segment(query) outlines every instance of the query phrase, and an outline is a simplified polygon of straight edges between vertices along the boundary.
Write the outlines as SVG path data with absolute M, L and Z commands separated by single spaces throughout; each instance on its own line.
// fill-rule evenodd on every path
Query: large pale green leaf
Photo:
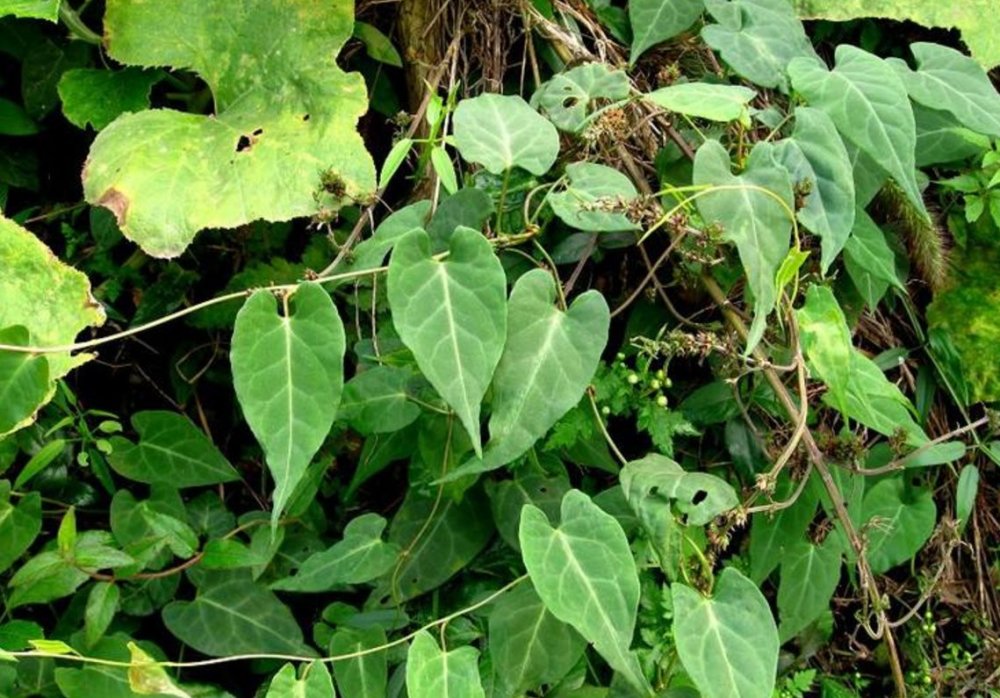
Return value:
M 801 23 L 786 0 L 705 0 L 705 6 L 717 23 L 706 25 L 702 30 L 702 37 L 708 45 L 720 53 L 721 57 L 736 73 L 757 85 L 787 90 L 786 68 L 793 59 L 799 58 L 819 62 Z
M 374 513 L 366 513 L 350 521 L 344 531 L 343 539 L 325 551 L 313 554 L 305 560 L 296 575 L 282 579 L 271 585 L 272 589 L 287 591 L 308 592 L 322 592 L 344 585 L 368 582 L 387 572 L 396 560 L 399 553 L 398 547 L 384 542 L 381 537 L 386 525 L 385 519 Z
M 334 662 L 333 667 L 334 675 L 342 698 L 382 698 L 386 697 L 387 673 L 387 651 L 370 652 L 360 656 Z M 386 633 L 379 625 L 368 628 L 360 629 L 344 627 L 337 630 L 331 639 L 329 648 L 331 655 L 338 656 L 352 654 L 373 649 L 386 643 Z
M 297 674 L 295 666 L 291 664 L 285 664 L 272 679 L 267 692 L 265 698 L 335 698 L 335 694 L 332 679 L 327 666 L 321 662 L 304 665 L 301 674 Z
M 207 436 L 183 415 L 169 411 L 146 411 L 134 413 L 132 423 L 139 436 L 138 444 L 118 436 L 110 440 L 114 451 L 109 456 L 109 461 L 116 472 L 132 480 L 149 484 L 158 483 L 178 488 L 195 487 L 240 480 L 240 476 Z
M 801 17 L 808 19 L 850 20 L 863 17 L 876 17 L 913 22 L 931 27 L 956 28 L 961 32 L 962 39 L 979 62 L 987 69 L 1000 65 L 1000 26 L 996 13 L 996 6 L 993 0 L 964 0 L 958 3 L 943 3 L 937 0 L 793 0 L 793 4 Z
M 632 29 L 633 38 L 629 58 L 630 65 L 634 65 L 640 56 L 651 47 L 672 38 L 692 26 L 704 10 L 703 0 L 631 0 L 628 4 L 629 19 Z
M 27 338 L 19 330 L 0 341 L 20 345 L 62 346 L 72 343 L 79 332 L 87 327 L 102 325 L 105 311 L 91 296 L 89 282 L 85 275 L 64 264 L 33 234 L 0 215 L 0 299 L 0 331 L 17 325 L 27 329 Z M 90 358 L 90 354 L 51 353 L 40 361 L 0 350 L 0 393 L 9 393 L 0 412 L 0 419 L 7 428 L 0 427 L 0 435 L 31 422 L 36 409 L 46 402 L 54 390 L 54 381 L 64 376 L 72 369 Z M 47 365 L 47 380 L 41 385 L 43 363 Z
M 577 162 L 567 166 L 566 171 L 568 182 L 565 190 L 550 194 L 548 200 L 554 213 L 567 224 L 580 230 L 595 232 L 609 232 L 639 230 L 638 226 L 625 215 L 624 209 L 639 196 L 629 177 L 612 168 L 595 163 Z
M 897 430 L 905 431 L 909 443 L 917 447 L 928 439 L 914 419 L 912 405 L 895 384 L 889 381 L 876 364 L 851 344 L 850 332 L 843 313 L 831 290 L 825 287 L 812 286 L 807 293 L 807 303 L 797 314 L 803 350 L 812 372 L 826 384 L 828 391 L 823 400 L 840 411 L 843 415 L 887 436 L 893 436 Z
M 901 60 L 892 60 L 891 64 L 902 80 L 912 100 L 928 108 L 945 110 L 950 113 L 965 126 L 976 132 L 1000 138 L 1000 97 L 987 74 L 977 62 L 952 48 L 933 43 L 917 42 L 909 46 L 917 62 L 918 70 L 913 71 Z
M 700 82 L 691 82 L 672 85 L 658 89 L 645 95 L 644 99 L 672 112 L 684 115 L 713 121 L 726 122 L 739 120 L 744 121 L 749 118 L 748 105 L 757 93 L 753 90 L 744 86 L 712 84 Z
M 41 530 L 41 496 L 36 492 L 29 493 L 18 501 L 16 505 L 10 501 L 10 482 L 5 480 L 0 480 L 0 539 L 3 543 L 0 547 L 0 572 L 6 571 L 20 556 L 26 552 Z
M 542 685 L 555 683 L 569 673 L 585 651 L 586 641 L 568 625 L 558 620 L 548 611 L 530 583 L 523 583 L 500 599 L 489 616 L 489 647 L 496 679 L 504 689 L 503 695 L 521 695 Z
M 22 18 L 44 19 L 53 22 L 57 22 L 61 0 L 0 0 L 0 17 L 11 15 Z
M 80 128 L 85 129 L 89 123 L 97 132 L 104 128 L 122 113 L 137 112 L 149 108 L 151 87 L 164 78 L 161 71 L 146 71 L 130 67 L 119 71 L 103 69 L 79 68 L 66 71 L 59 80 L 58 91 L 64 114 L 69 121 Z
M 946 163 L 958 162 L 967 158 L 983 153 L 990 148 L 990 138 L 966 128 L 952 115 L 937 108 L 932 109 L 917 104 L 913 106 L 916 128 L 916 163 L 917 167 Z
M 780 583 L 777 596 L 777 604 L 781 620 L 779 631 L 782 642 L 792 638 L 828 609 L 829 604 L 840 578 L 841 555 L 840 538 L 830 535 L 822 544 L 815 544 L 803 539 L 789 546 L 784 553 L 780 570 Z
M 896 180 L 919 210 L 925 210 L 915 172 L 915 124 L 905 87 L 893 69 L 881 59 L 856 47 L 845 44 L 836 48 L 836 66 L 832 71 L 811 59 L 796 59 L 787 66 L 794 89 L 805 97 L 809 104 L 826 112 L 844 137 L 855 144 Z
M 718 141 L 708 140 L 698 149 L 694 164 L 694 184 L 721 188 L 702 196 L 697 201 L 699 211 L 705 222 L 722 224 L 725 239 L 736 244 L 755 302 L 754 317 L 747 343 L 747 353 L 755 347 L 763 334 L 767 315 L 773 310 L 777 302 L 776 274 L 789 249 L 792 225 L 791 214 L 794 208 L 792 187 L 788 172 L 775 162 L 773 148 L 770 144 L 760 143 L 752 149 L 745 171 L 740 175 L 732 175 L 728 152 Z
M 478 653 L 474 648 L 466 646 L 451 650 L 442 650 L 429 632 L 421 631 L 414 638 L 407 654 L 406 669 L 406 690 L 409 698 L 485 698 L 477 663 Z
M 237 314 L 230 355 L 234 387 L 246 420 L 262 446 L 275 486 L 272 520 L 276 522 L 307 467 L 327 436 L 336 415 L 343 385 L 344 329 L 334 304 L 325 290 L 315 283 L 303 283 L 291 297 L 283 296 L 280 314 L 273 295 L 266 291 L 254 292 Z
M 674 616 L 673 632 L 678 654 L 685 669 L 705 698 L 770 698 L 775 682 L 779 645 L 778 633 L 769 605 L 757 586 L 736 569 L 731 567 L 723 570 L 717 578 L 711 598 L 683 584 L 676 583 L 671 586 Z
M 618 101 L 628 97 L 631 89 L 628 76 L 621 70 L 611 70 L 605 63 L 588 63 L 557 74 L 538 89 L 532 97 L 531 104 L 545 114 L 553 124 L 564 131 L 577 132 L 585 125 L 596 100 Z
M 241 571 L 202 573 L 198 575 L 198 593 L 193 601 L 173 601 L 163 609 L 162 616 L 167 629 L 181 641 L 208 656 L 220 656 L 248 653 L 279 653 L 297 655 L 315 655 L 314 651 L 304 644 L 301 628 L 287 607 L 270 591 L 250 579 L 248 574 Z
M 559 137 L 555 127 L 520 97 L 494 94 L 484 94 L 477 97 L 460 101 L 453 117 L 455 143 L 464 159 L 481 164 L 492 174 L 501 174 L 516 166 L 538 175 L 545 174 L 555 162 L 559 149 Z
M 353 32 L 352 0 L 178 0 L 167 5 L 110 0 L 104 20 L 105 45 L 111 57 L 128 66 L 188 68 L 202 77 L 212 91 L 216 113 L 207 115 L 155 109 L 122 116 L 105 128 L 94 142 L 83 174 L 86 201 L 112 209 L 124 234 L 153 256 L 170 257 L 180 254 L 203 227 L 232 228 L 258 219 L 282 220 L 315 214 L 319 208 L 336 208 L 349 199 L 365 199 L 375 188 L 375 168 L 354 125 L 366 109 L 366 88 L 360 74 L 344 74 L 335 63 L 339 49 Z
M 470 461 L 451 473 L 448 480 L 501 467 L 524 453 L 564 415 L 578 403 L 595 372 L 608 335 L 610 313 L 602 295 L 594 290 L 578 296 L 564 313 L 555 307 L 557 289 L 552 275 L 544 270 L 532 270 L 519 278 L 514 287 L 509 303 L 506 344 L 493 383 L 493 409 L 489 424 L 490 440 L 482 458 Z
M 513 479 L 486 482 L 486 491 L 489 497 L 494 522 L 501 537 L 511 548 L 520 552 L 518 533 L 520 513 L 524 505 L 532 504 L 538 507 L 551 518 L 557 517 L 562 499 L 571 487 L 568 477 L 564 474 L 550 475 L 540 469 L 525 467 L 521 467 L 515 471 Z
M 843 248 L 854 225 L 856 205 L 852 167 L 847 151 L 833 123 L 825 113 L 815 108 L 800 107 L 795 110 L 795 126 L 792 136 L 778 143 L 776 157 L 789 172 L 795 182 L 807 184 L 809 192 L 797 214 L 802 225 L 820 237 L 822 246 L 821 267 L 824 274 Z
M 928 540 L 934 530 L 937 512 L 932 492 L 925 488 L 910 487 L 902 475 L 879 481 L 865 493 L 862 519 L 866 524 L 866 555 L 873 572 L 879 574 L 912 559 Z
M 391 524 L 388 539 L 390 543 L 408 552 L 375 589 L 373 596 L 382 605 L 396 605 L 438 587 L 464 568 L 487 544 L 494 531 L 486 498 L 479 489 L 469 490 L 459 502 L 447 497 L 435 506 L 435 498 L 411 489 Z
M 574 627 L 587 641 L 591 642 L 605 660 L 637 689 L 647 694 L 651 691 L 634 654 L 630 650 L 638 611 L 639 583 L 636 567 L 624 531 L 614 518 L 602 510 L 580 491 L 572 490 L 563 498 L 560 525 L 554 529 L 541 509 L 528 504 L 522 509 L 519 536 L 524 562 L 536 590 L 549 612 L 558 619 Z
M 388 295 L 394 325 L 401 339 L 413 353 L 422 373 L 458 415 L 470 437 L 477 454 L 481 453 L 480 420 L 481 403 L 502 353 L 507 323 L 506 302 L 506 278 L 502 267 L 488 240 L 480 232 L 460 227 L 451 237 L 449 258 L 439 262 L 431 256 L 429 236 L 421 230 L 413 231 L 396 244 L 390 262 L 388 276 Z

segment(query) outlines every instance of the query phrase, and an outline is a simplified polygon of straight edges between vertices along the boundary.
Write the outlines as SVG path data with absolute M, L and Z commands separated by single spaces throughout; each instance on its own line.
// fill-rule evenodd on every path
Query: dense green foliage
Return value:
M 997 48 L 960 13 L 951 21 L 921 2 L 895 3 L 879 14 L 960 28 L 975 53 L 967 56 L 953 34 L 871 21 L 803 24 L 799 16 L 864 17 L 867 8 L 785 0 L 686 0 L 358 3 L 348 0 L 108 0 L 75 8 L 59 0 L 0 0 L 0 698 L 171 696 L 556 698 L 991 695 L 1000 689 L 1000 527 L 995 516 L 1000 430 L 990 404 L 1000 398 L 1000 148 L 1000 97 L 987 73 Z

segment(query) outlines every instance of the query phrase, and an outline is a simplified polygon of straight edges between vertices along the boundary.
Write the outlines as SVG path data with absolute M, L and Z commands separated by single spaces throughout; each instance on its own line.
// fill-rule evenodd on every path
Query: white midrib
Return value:
M 507 422 L 505 430 L 498 434 L 491 434 L 491 438 L 497 438 L 508 435 L 518 421 L 528 400 L 529 394 L 534 387 L 538 376 L 542 371 L 558 330 L 560 328 L 563 316 L 556 311 L 551 318 L 543 342 L 535 349 L 534 356 L 538 359 L 533 362 L 524 384 L 525 388 L 518 395 L 513 407 L 510 412 L 511 417 Z
M 732 668 L 725 651 L 725 645 L 722 640 L 721 634 L 718 632 L 719 624 L 716 616 L 709 602 L 704 601 L 708 623 L 708 635 L 713 636 L 722 656 L 726 657 L 726 661 L 722 662 L 725 668 L 729 683 L 736 692 L 737 684 Z
M 294 407 L 291 344 L 292 340 L 291 321 L 287 315 L 282 318 L 282 325 L 284 336 L 285 346 L 286 389 L 287 399 L 288 433 L 284 464 L 282 481 L 277 485 L 284 498 L 284 488 L 288 483 L 291 466 L 294 440 L 293 435 L 293 429 L 295 413 Z M 279 510 L 275 515 L 281 515 Z M 279 503 L 283 507 L 283 502 Z
M 472 416 L 474 410 L 469 399 L 468 388 L 465 378 L 465 374 L 460 347 L 457 336 L 457 327 L 454 316 L 450 294 L 449 278 L 445 265 L 441 264 L 438 269 L 438 277 L 441 282 L 444 305 L 448 326 L 448 334 L 456 365 L 458 369 L 458 380 L 461 390 L 461 395 L 464 406 L 465 415 Z M 479 451 L 478 439 L 474 439 Z

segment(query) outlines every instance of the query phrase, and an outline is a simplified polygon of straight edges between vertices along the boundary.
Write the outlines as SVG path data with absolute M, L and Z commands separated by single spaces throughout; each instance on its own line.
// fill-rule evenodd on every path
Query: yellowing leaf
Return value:
M 97 136 L 83 174 L 86 201 L 112 209 L 124 234 L 153 256 L 172 257 L 182 253 L 201 228 L 231 228 L 259 219 L 276 221 L 315 214 L 319 208 L 336 209 L 348 200 L 368 197 L 375 187 L 375 168 L 354 125 L 366 109 L 366 88 L 360 75 L 343 73 L 336 64 L 336 53 L 353 31 L 353 1 L 279 0 L 180 0 L 166 4 L 110 0 L 104 21 L 108 54 L 123 64 L 148 67 L 165 65 L 192 70 L 206 80 L 212 92 L 217 113 L 209 116 L 161 109 L 143 111 L 118 118 Z

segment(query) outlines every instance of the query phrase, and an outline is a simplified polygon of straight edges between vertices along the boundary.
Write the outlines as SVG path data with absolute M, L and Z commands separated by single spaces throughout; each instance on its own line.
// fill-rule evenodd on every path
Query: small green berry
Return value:
M 660 380 L 664 380 L 666 376 L 664 370 L 662 369 L 658 369 L 655 373 L 655 377 Z
M 624 361 L 626 357 L 624 353 L 620 352 L 616 354 L 616 360 L 619 361 Z
M 650 388 L 653 390 L 659 390 L 661 386 L 661 384 L 660 380 L 654 378 L 650 383 Z
M 635 373 L 630 373 L 627 377 L 627 382 L 631 385 L 636 385 L 639 381 L 639 376 Z
M 602 415 L 606 416 L 610 415 L 611 411 L 609 407 L 604 405 L 601 409 L 601 411 Z
M 672 385 L 672 381 L 669 377 L 664 380 L 664 386 L 667 388 L 671 388 L 673 384 Z
M 665 395 L 659 394 L 656 399 L 656 403 L 659 407 L 663 407 L 665 408 L 668 404 L 668 400 Z

